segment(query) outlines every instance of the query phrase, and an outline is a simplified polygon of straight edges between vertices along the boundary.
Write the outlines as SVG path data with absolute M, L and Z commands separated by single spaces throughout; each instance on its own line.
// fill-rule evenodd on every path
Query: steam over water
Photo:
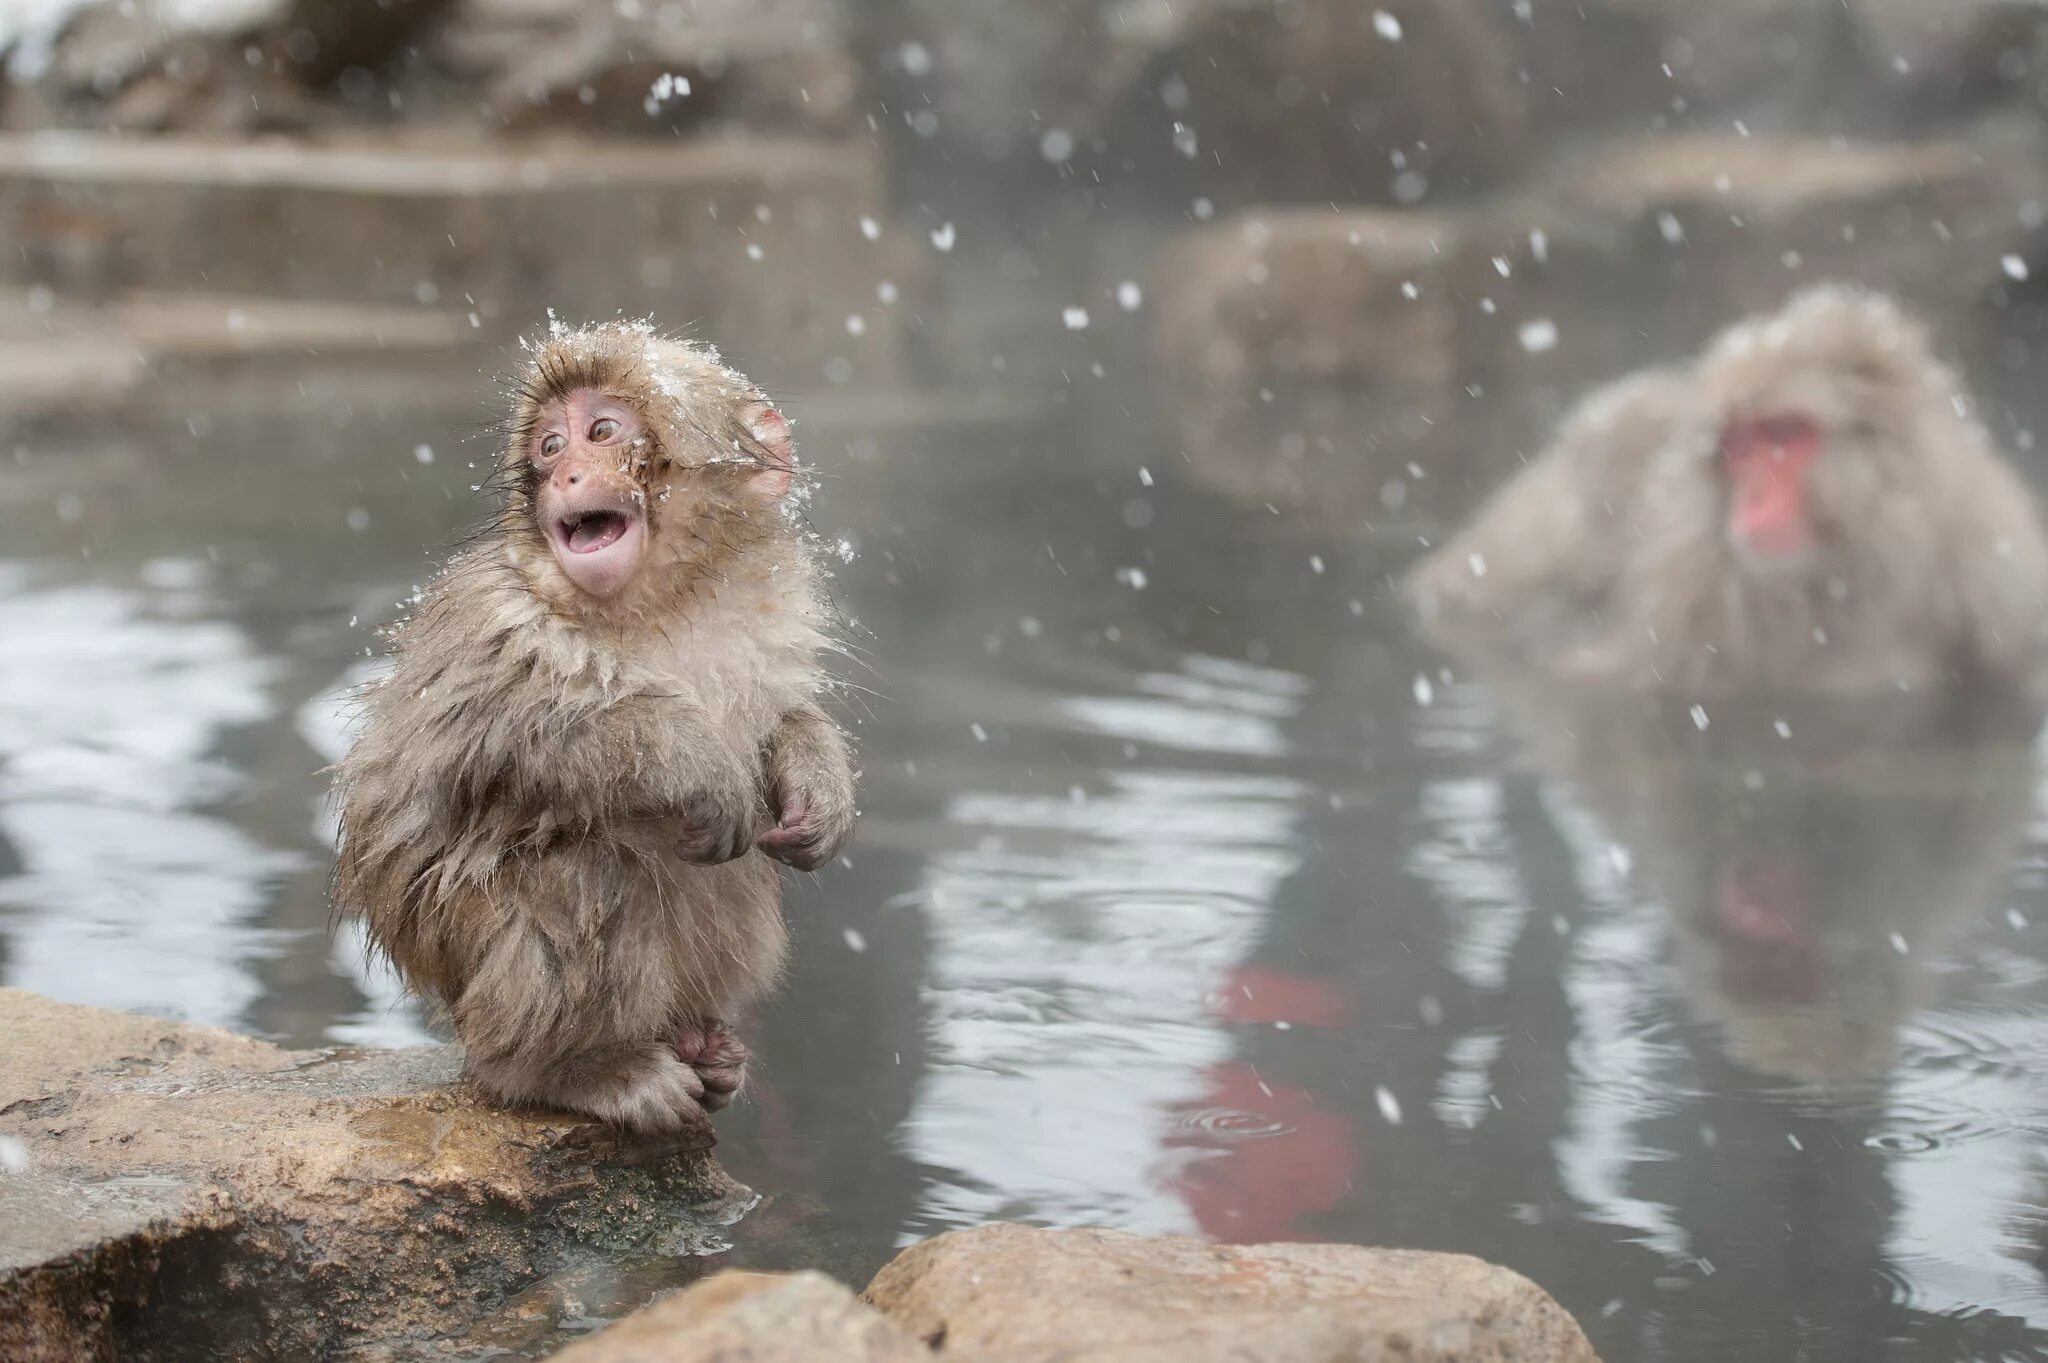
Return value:
M 865 754 L 864 830 L 847 864 L 789 884 L 797 962 L 785 992 L 751 1028 L 760 1067 L 751 1098 L 723 1120 L 722 1156 L 766 1201 L 727 1235 L 727 1263 L 823 1266 L 859 1280 L 908 1239 L 994 1217 L 1250 1240 L 1318 1238 L 1472 1251 L 1520 1269 L 1562 1298 L 1612 1360 L 2038 1358 L 2048 1333 L 2048 840 L 2026 742 L 1872 738 L 1853 773 L 1797 747 L 1740 746 L 1779 716 L 1729 716 L 1637 770 L 1618 717 L 1585 727 L 1615 750 L 1582 770 L 1547 741 L 1583 720 L 1513 700 L 1410 642 L 1380 597 L 1413 543 L 1407 533 L 1313 540 L 1261 506 L 1225 507 L 1189 488 L 1165 439 L 1126 413 L 1002 425 L 916 417 L 880 426 L 793 398 L 802 447 L 826 475 L 816 523 L 859 550 L 835 580 L 865 650 L 844 704 Z M 424 553 L 473 515 L 476 401 L 456 384 L 445 403 L 406 407 L 306 398 L 290 450 L 231 420 L 205 439 L 208 497 L 187 481 L 196 437 L 133 460 L 120 442 L 32 440 L 29 478 L 0 506 L 0 980 L 63 998 L 251 1030 L 293 1046 L 411 1043 L 431 1034 L 410 1003 L 326 922 L 324 776 L 347 741 L 346 691 L 370 674 L 374 634 L 432 569 Z M 629 1307 L 702 1260 L 585 1264 L 577 1292 L 594 1315 Z M 1736 911 L 1758 897 L 1801 931 L 1791 945 L 1745 939 Z

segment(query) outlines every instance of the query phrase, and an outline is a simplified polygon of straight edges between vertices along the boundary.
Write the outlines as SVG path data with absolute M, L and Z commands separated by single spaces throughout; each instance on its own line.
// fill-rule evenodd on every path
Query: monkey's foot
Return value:
M 703 1018 L 685 1025 L 676 1038 L 675 1051 L 679 1059 L 692 1068 L 704 1085 L 700 1101 L 705 1110 L 715 1111 L 727 1106 L 742 1086 L 748 1053 L 744 1045 L 722 1020 Z
M 493 1097 L 510 1105 L 555 1108 L 584 1113 L 646 1137 L 666 1137 L 696 1129 L 709 1133 L 703 1082 L 696 1069 L 682 1062 L 670 1046 L 644 1044 L 600 1046 L 586 1051 L 547 1056 L 539 1062 L 526 1055 L 486 1057 L 472 1047 L 469 1058 L 472 1076 Z

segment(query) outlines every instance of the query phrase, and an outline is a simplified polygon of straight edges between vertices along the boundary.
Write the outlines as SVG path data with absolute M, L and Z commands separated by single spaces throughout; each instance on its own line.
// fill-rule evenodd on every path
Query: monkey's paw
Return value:
M 685 859 L 698 864 L 713 865 L 731 861 L 743 855 L 753 846 L 762 819 L 752 815 L 742 806 L 731 805 L 708 793 L 699 793 L 688 800 L 679 820 L 684 828 L 678 840 L 679 851 Z
M 778 825 L 764 834 L 757 845 L 763 853 L 800 871 L 815 871 L 835 857 L 850 838 L 852 819 L 825 817 L 803 793 L 796 793 L 787 798 Z
M 574 1097 L 567 1104 L 587 1111 L 605 1121 L 644 1136 L 668 1136 L 696 1127 L 708 1128 L 707 1109 L 711 1107 L 703 1081 L 695 1069 L 666 1054 L 656 1053 L 649 1062 L 639 1066 L 610 1092 L 594 1092 Z
M 742 1087 L 748 1052 L 744 1045 L 722 1020 L 702 1017 L 685 1025 L 675 1040 L 676 1055 L 696 1073 L 702 1084 L 701 1104 L 707 1111 L 717 1111 L 728 1105 Z

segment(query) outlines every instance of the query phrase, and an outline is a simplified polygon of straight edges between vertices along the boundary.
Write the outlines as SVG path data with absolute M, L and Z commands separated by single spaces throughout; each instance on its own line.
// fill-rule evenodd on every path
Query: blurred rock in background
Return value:
M 1680 353 L 1735 316 L 1822 276 L 1856 277 L 1899 294 L 1992 377 L 2023 375 L 2048 318 L 2034 292 L 2048 202 L 2048 6 L 2037 0 L 1845 0 L 1376 0 L 614 0 L 44 0 L 0 19 L 11 79 L 1 109 L 0 218 L 20 245 L 0 273 L 44 301 L 120 304 L 131 294 L 209 299 L 424 308 L 459 323 L 470 367 L 552 306 L 571 316 L 647 313 L 722 341 L 775 388 L 973 390 L 1051 411 L 1146 391 L 1171 409 L 1191 462 L 1221 487 L 1341 519 L 1450 516 L 1499 477 L 1579 387 L 1659 355 Z

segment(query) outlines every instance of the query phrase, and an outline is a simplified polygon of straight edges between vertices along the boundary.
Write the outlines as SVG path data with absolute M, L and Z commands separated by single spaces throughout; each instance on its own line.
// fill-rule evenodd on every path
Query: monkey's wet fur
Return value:
M 705 349 L 629 322 L 553 332 L 536 344 L 514 393 L 498 479 L 506 494 L 496 522 L 455 555 L 393 638 L 394 671 L 364 695 L 362 735 L 337 772 L 342 834 L 334 887 L 338 912 L 359 919 L 412 988 L 447 1010 L 477 1084 L 502 1103 L 570 1109 L 652 1137 L 696 1127 L 739 1090 L 747 1053 L 728 1022 L 776 981 L 786 949 L 776 860 L 809 871 L 834 859 L 852 837 L 856 780 L 848 741 L 822 707 L 832 688 L 822 660 L 840 647 L 814 546 L 789 502 L 798 487 L 788 424 L 756 387 Z
M 2048 611 L 2048 540 L 2025 484 L 2000 454 L 1955 374 L 1937 359 L 1925 330 L 1886 296 L 1828 284 L 1798 293 L 1778 312 L 1729 327 L 1691 363 L 1645 371 L 1596 390 L 1569 415 L 1547 449 L 1489 500 L 1470 524 L 1413 569 L 1404 586 L 1426 629 L 1440 641 L 1514 667 L 1629 691 L 1698 694 L 1777 689 L 1835 694 L 1987 688 L 2041 701 L 2044 611 Z

